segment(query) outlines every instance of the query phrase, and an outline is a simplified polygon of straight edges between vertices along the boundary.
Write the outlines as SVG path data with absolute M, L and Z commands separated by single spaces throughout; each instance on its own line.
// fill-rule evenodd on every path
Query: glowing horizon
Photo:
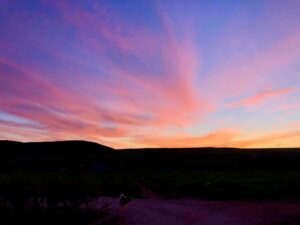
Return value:
M 300 1 L 229 1 L 217 3 L 213 1 L 172 1 L 163 3 L 159 1 L 114 1 L 74 0 L 70 1 L 32 0 L 23 1 L 1 0 L 0 8 L 0 139 L 22 141 L 84 140 L 96 142 L 116 148 L 161 147 L 300 147 Z

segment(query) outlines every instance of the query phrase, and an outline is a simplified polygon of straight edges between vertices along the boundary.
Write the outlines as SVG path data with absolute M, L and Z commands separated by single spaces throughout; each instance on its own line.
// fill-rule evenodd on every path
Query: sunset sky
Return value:
M 24 141 L 84 140 L 96 142 L 116 148 L 221 146 L 229 147 L 300 147 L 300 0 L 230 0 L 226 1 L 216 0 L 170 1 L 146 0 L 0 0 L 0 139 Z

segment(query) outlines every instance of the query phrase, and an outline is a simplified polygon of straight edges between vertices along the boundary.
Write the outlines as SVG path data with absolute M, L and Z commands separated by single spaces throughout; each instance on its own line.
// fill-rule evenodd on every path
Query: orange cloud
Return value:
M 169 136 L 165 135 L 154 135 L 147 137 L 140 138 L 132 143 L 139 144 L 143 144 L 143 147 L 167 147 L 171 148 L 192 147 L 225 147 L 248 148 L 261 148 L 284 147 L 296 147 L 300 146 L 300 131 L 290 131 L 268 134 L 270 135 L 264 135 L 254 138 L 248 135 L 248 139 L 246 133 L 238 130 L 226 129 L 221 129 L 202 136 L 180 135 Z
M 262 148 L 283 147 L 299 147 L 300 145 L 300 131 L 292 131 L 288 132 L 279 132 L 255 138 L 256 139 L 245 140 L 233 142 L 234 146 L 244 148 Z
M 193 136 L 186 134 L 182 134 L 170 136 L 166 135 L 159 134 L 157 135 L 153 135 L 149 137 L 141 137 L 133 143 L 143 144 L 149 147 L 223 147 L 230 146 L 233 140 L 239 133 L 239 131 L 230 129 L 221 129 L 202 136 Z

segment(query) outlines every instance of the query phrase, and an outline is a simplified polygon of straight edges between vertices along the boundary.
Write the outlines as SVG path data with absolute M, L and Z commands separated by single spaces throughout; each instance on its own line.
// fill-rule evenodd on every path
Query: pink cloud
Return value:
M 155 52 L 158 48 L 156 43 L 159 39 L 160 36 L 148 30 L 143 26 L 139 26 L 128 23 L 124 19 L 117 11 L 113 11 L 101 3 L 93 2 L 93 12 L 90 11 L 71 1 L 63 1 L 57 2 L 45 0 L 44 4 L 57 10 L 64 19 L 64 23 L 72 27 L 76 28 L 76 32 L 83 41 L 83 45 L 88 47 L 91 50 L 105 52 L 107 49 L 108 42 L 113 47 L 124 54 L 130 54 L 143 55 Z
M 13 73 L 8 75 L 5 69 L 0 72 L 2 82 L 9 90 L 1 94 L 0 109 L 5 112 L 23 118 L 29 119 L 40 125 L 43 129 L 28 130 L 27 126 L 15 130 L 8 127 L 8 123 L 0 128 L 0 131 L 9 133 L 19 136 L 33 136 L 38 137 L 42 140 L 71 138 L 89 140 L 108 143 L 113 146 L 126 145 L 126 143 L 121 144 L 118 138 L 134 137 L 141 131 L 146 135 L 154 129 L 163 128 L 171 125 L 184 126 L 200 120 L 212 110 L 212 105 L 203 98 L 194 85 L 194 81 L 200 66 L 198 53 L 192 36 L 186 35 L 182 41 L 176 40 L 174 33 L 169 30 L 172 25 L 166 25 L 168 32 L 160 34 L 156 37 L 143 30 L 131 30 L 130 25 L 128 32 L 136 33 L 128 39 L 123 37 L 118 27 L 128 27 L 123 22 L 115 27 L 110 27 L 90 14 L 76 7 L 66 8 L 62 5 L 58 7 L 67 22 L 76 30 L 83 41 L 90 40 L 86 45 L 79 46 L 79 51 L 98 57 L 106 73 L 113 77 L 112 81 L 86 73 L 85 68 L 73 57 L 58 50 L 54 50 L 29 34 L 24 36 L 37 48 L 60 60 L 66 60 L 69 64 L 78 66 L 79 72 L 69 66 L 60 71 L 51 68 L 50 72 L 45 70 L 41 65 L 37 65 L 33 62 L 30 66 L 10 60 L 4 57 L 0 58 L 1 63 L 13 69 Z M 123 56 L 130 55 L 136 55 L 142 62 L 149 58 L 156 57 L 161 58 L 163 67 L 158 74 L 147 70 L 132 70 L 128 64 L 121 65 L 106 57 L 105 53 L 107 49 L 98 37 L 102 37 L 114 45 L 115 50 L 122 52 Z M 57 75 L 65 76 L 72 80 L 79 79 L 74 88 L 60 83 Z M 161 51 L 156 51 L 161 48 L 163 38 L 168 40 Z M 90 32 L 86 27 L 91 28 L 94 32 Z M 11 128 L 16 126 L 10 123 Z M 80 77 L 85 77 L 81 82 Z M 107 97 L 102 100 L 102 96 Z
M 287 89 L 282 89 L 272 90 L 260 92 L 254 95 L 240 101 L 239 101 L 232 104 L 230 105 L 235 107 L 240 106 L 245 106 L 261 104 L 262 102 L 266 101 L 271 98 L 273 98 L 275 97 L 289 94 L 295 90 L 292 88 L 285 88 Z
M 220 99 L 239 96 L 245 93 L 250 89 L 258 87 L 268 80 L 270 80 L 275 72 L 282 68 L 286 67 L 300 59 L 300 32 L 295 32 L 294 34 L 274 44 L 273 47 L 261 51 L 255 55 L 249 56 L 246 60 L 235 65 L 215 72 L 206 78 L 203 83 L 209 89 L 215 94 L 211 97 L 215 99 Z

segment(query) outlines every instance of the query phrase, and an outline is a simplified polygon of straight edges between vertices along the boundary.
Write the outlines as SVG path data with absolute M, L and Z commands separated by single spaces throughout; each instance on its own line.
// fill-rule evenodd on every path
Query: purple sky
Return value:
M 24 141 L 40 141 L 80 139 L 97 142 L 118 148 L 133 147 L 184 147 L 207 146 L 257 147 L 300 147 L 300 1 L 279 0 L 261 1 L 252 0 L 204 1 L 187 1 L 97 0 L 0 0 L 0 139 Z

